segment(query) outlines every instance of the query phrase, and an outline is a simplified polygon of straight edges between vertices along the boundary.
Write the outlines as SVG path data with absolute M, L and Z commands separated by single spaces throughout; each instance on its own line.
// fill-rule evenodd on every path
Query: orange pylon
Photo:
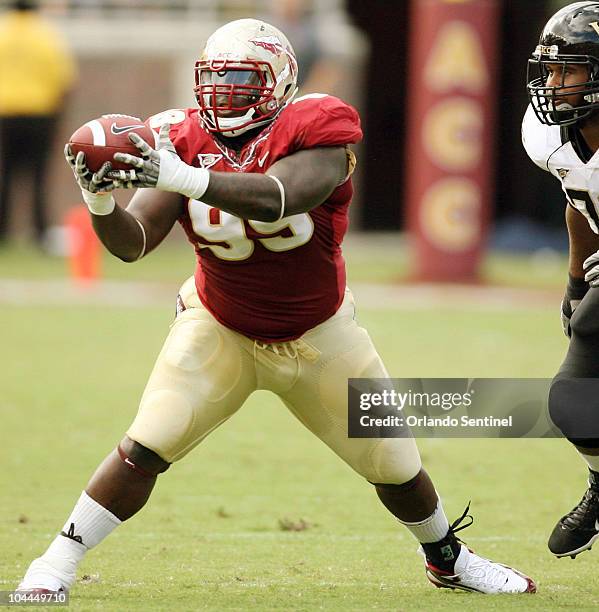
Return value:
M 99 278 L 101 271 L 101 244 L 94 231 L 89 213 L 85 207 L 80 204 L 71 208 L 67 213 L 65 220 L 67 229 L 69 270 L 72 279 L 79 283 L 86 284 L 92 283 Z

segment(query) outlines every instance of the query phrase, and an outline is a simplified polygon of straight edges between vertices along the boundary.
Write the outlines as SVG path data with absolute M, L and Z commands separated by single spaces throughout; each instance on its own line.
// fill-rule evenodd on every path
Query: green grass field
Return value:
M 345 240 L 344 251 L 348 267 L 348 278 L 350 282 L 390 283 L 404 280 L 407 275 L 408 261 L 403 240 L 395 234 L 352 234 Z M 528 257 L 492 254 L 486 258 L 483 268 L 483 280 L 495 285 L 540 288 L 562 288 L 566 267 L 566 257 L 549 252 L 538 256 Z M 188 244 L 181 240 L 171 239 L 156 252 L 134 265 L 124 263 L 104 252 L 101 261 L 102 274 L 107 278 L 122 280 L 171 280 L 180 278 L 172 273 L 177 270 L 192 271 L 194 263 L 194 255 Z M 68 267 L 64 259 L 57 257 L 49 257 L 20 244 L 0 249 L 0 278 L 46 279 L 65 276 Z
M 160 479 L 149 505 L 85 558 L 70 602 L 73 610 L 480 610 L 591 610 L 599 608 L 596 551 L 573 560 L 555 560 L 547 551 L 545 541 L 556 519 L 578 499 L 585 487 L 585 469 L 570 446 L 562 440 L 421 440 L 424 464 L 435 480 L 450 518 L 458 516 L 471 498 L 475 524 L 461 535 L 479 553 L 516 566 L 536 577 L 540 592 L 535 596 L 489 597 L 434 589 L 425 578 L 415 542 L 380 505 L 373 490 L 291 417 L 275 396 L 257 392 L 233 418 Z M 0 305 L 2 337 L 0 387 L 0 590 L 14 588 L 31 559 L 41 553 L 63 523 L 93 469 L 114 446 L 133 417 L 146 377 L 167 331 L 173 308 L 153 305 L 136 309 L 105 306 L 46 305 L 33 294 L 29 302 Z M 465 302 L 464 308 L 359 310 L 359 314 L 394 376 L 552 376 L 567 346 L 558 326 L 557 303 L 480 310 Z M 0 253 L 0 277 L 36 279 L 62 275 L 63 264 L 17 249 Z M 168 249 L 136 267 L 110 263 L 106 273 L 113 278 L 172 280 L 173 266 L 189 256 Z M 487 269 L 497 282 L 525 286 L 536 263 L 493 259 Z M 354 279 L 363 280 L 393 281 L 398 267 L 377 266 L 377 251 L 360 253 L 356 248 Z M 531 283 L 541 287 L 559 287 L 563 277 L 554 270 Z M 308 523 L 303 531 L 282 530 L 281 522 Z

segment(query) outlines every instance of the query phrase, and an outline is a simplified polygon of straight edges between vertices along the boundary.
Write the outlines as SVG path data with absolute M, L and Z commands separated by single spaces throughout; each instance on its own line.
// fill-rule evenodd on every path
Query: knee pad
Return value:
M 171 464 L 165 461 L 159 456 L 151 450 L 132 440 L 120 443 L 117 447 L 117 451 L 122 461 L 130 468 L 142 476 L 153 478 L 169 469 Z
M 591 378 L 557 378 L 552 384 L 549 394 L 548 405 L 550 418 L 565 437 L 577 444 L 583 446 L 580 441 L 584 439 L 589 440 L 599 439 L 599 379 Z
M 177 459 L 180 453 L 190 442 L 189 437 L 193 427 L 194 419 L 194 414 L 190 399 L 182 392 L 165 389 L 146 390 L 143 395 L 138 413 L 132 424 L 126 432 L 128 437 L 134 440 L 142 447 L 150 450 L 165 461 L 171 463 Z
M 403 486 L 418 475 L 422 467 L 419 453 L 414 438 L 407 437 L 405 438 L 393 438 L 376 440 L 376 444 L 369 454 L 369 470 L 364 474 L 368 481 L 389 485 L 399 485 Z

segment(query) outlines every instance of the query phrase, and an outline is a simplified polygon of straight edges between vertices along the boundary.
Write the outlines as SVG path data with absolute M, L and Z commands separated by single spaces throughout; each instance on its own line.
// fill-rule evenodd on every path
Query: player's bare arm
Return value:
M 155 151 L 136 134 L 131 134 L 130 139 L 139 149 L 141 158 L 124 153 L 115 154 L 115 160 L 133 166 L 136 170 L 111 172 L 107 175 L 122 184 L 140 187 L 154 187 L 167 191 L 173 191 L 194 199 L 201 199 L 205 203 L 245 219 L 269 222 L 275 221 L 285 216 L 306 212 L 323 203 L 347 175 L 348 160 L 345 147 L 320 147 L 302 150 L 275 162 L 266 173 L 237 173 L 214 172 L 189 166 L 180 159 L 168 136 L 169 125 L 163 125 L 160 132 L 160 146 Z
M 569 237 L 569 266 L 568 281 L 561 307 L 561 320 L 563 329 L 566 336 L 570 337 L 571 333 L 570 322 L 572 315 L 588 291 L 589 286 L 584 277 L 584 261 L 599 249 L 599 237 L 592 230 L 583 214 L 567 203 L 565 216 Z
M 306 212 L 323 203 L 348 174 L 348 159 L 345 147 L 318 147 L 301 151 L 277 161 L 266 173 L 240 173 L 210 172 L 208 186 L 202 197 L 202 201 L 241 218 L 262 221 L 275 221 L 282 217 Z M 165 237 L 181 214 L 183 201 L 180 194 L 154 189 L 142 189 L 137 191 L 126 211 L 116 206 L 109 215 L 92 214 L 93 226 L 101 241 L 112 254 L 127 262 L 135 261 L 155 248 Z M 159 153 L 138 138 L 133 138 L 144 158 L 136 158 L 137 165 L 151 175 L 146 165 L 153 164 L 157 182 L 160 172 Z M 134 186 L 138 175 L 114 172 L 109 174 L 121 177 L 122 181 L 114 180 L 113 186 Z M 169 146 L 170 154 L 189 173 L 200 173 L 206 170 L 190 167 L 183 163 Z M 130 163 L 133 159 L 127 154 L 117 154 L 116 158 Z M 93 175 L 97 183 L 102 184 L 102 172 Z
M 137 190 L 126 210 L 118 207 L 111 193 L 117 188 L 127 186 L 122 183 L 109 179 L 107 175 L 111 169 L 110 163 L 106 163 L 97 172 L 92 173 L 87 166 L 84 152 L 78 152 L 75 157 L 69 144 L 65 148 L 65 157 L 73 172 L 84 199 L 90 210 L 94 229 L 101 241 L 112 254 L 127 262 L 136 261 L 155 248 L 166 236 L 181 213 L 182 198 L 177 194 L 151 190 Z
M 569 274 L 573 277 L 582 280 L 584 279 L 583 264 L 585 260 L 599 249 L 599 236 L 592 231 L 586 218 L 577 210 L 568 204 L 566 207 L 565 215 L 569 238 Z
M 116 206 L 110 215 L 92 215 L 92 221 L 94 229 L 104 246 L 114 255 L 126 262 L 136 261 L 157 247 L 170 231 L 182 211 L 183 200 L 179 194 L 169 193 L 156 190 L 144 189 L 137 191 L 126 209 Z
M 242 218 L 261 221 L 275 221 L 281 217 L 282 198 L 284 198 L 284 217 L 306 212 L 322 204 L 340 183 L 347 174 L 347 157 L 344 147 L 325 147 L 300 151 L 278 161 L 270 167 L 266 174 L 238 174 L 211 172 L 208 189 L 202 198 L 204 202 Z M 275 177 L 279 180 L 284 191 L 284 196 L 279 185 L 270 177 Z

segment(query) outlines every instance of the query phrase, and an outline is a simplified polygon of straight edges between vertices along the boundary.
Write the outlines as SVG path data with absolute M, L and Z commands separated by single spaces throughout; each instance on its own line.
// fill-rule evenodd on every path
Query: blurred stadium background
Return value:
M 79 79 L 64 108 L 51 163 L 52 184 L 48 194 L 51 219 L 55 225 L 62 225 L 66 211 L 81 199 L 59 151 L 71 133 L 86 120 L 111 111 L 146 117 L 167 108 L 193 105 L 193 64 L 208 34 L 225 21 L 250 14 L 271 21 L 287 31 L 299 55 L 303 93 L 322 90 L 341 96 L 361 111 L 366 137 L 358 152 L 357 195 L 353 211 L 353 231 L 395 232 L 407 228 L 408 188 L 414 166 L 422 165 L 422 151 L 415 151 L 412 101 L 415 89 L 427 87 L 409 71 L 421 60 L 412 51 L 429 56 L 456 48 L 443 46 L 443 27 L 449 22 L 462 21 L 477 12 L 492 19 L 459 32 L 466 42 L 442 67 L 456 76 L 455 89 L 440 96 L 491 100 L 491 113 L 484 116 L 486 125 L 478 126 L 477 108 L 457 108 L 451 127 L 433 143 L 439 149 L 445 147 L 450 158 L 489 156 L 489 180 L 481 199 L 484 215 L 492 215 L 491 235 L 485 235 L 483 244 L 511 252 L 533 252 L 543 247 L 561 251 L 566 247 L 562 198 L 548 176 L 530 165 L 520 145 L 519 126 L 526 103 L 524 86 L 527 57 L 547 16 L 564 3 L 554 0 L 421 0 L 389 2 L 382 0 L 114 0 L 41 0 L 42 13 L 63 33 L 79 64 Z M 18 235 L 27 234 L 29 185 L 22 185 L 13 196 L 20 201 L 14 231 Z M 458 206 L 436 214 L 449 220 L 446 228 L 472 223 L 472 212 Z M 461 63 L 470 62 L 470 71 L 484 71 L 483 92 L 475 93 L 463 82 Z M 417 49 L 413 35 L 426 19 L 434 19 L 425 50 Z M 482 51 L 487 39 L 498 39 L 493 49 Z M 485 57 L 469 57 L 468 51 L 477 51 Z
M 566 275 L 567 236 L 563 222 L 564 203 L 557 183 L 527 160 L 520 143 L 520 122 L 526 106 L 526 61 L 548 16 L 567 2 L 525 0 L 42 0 L 42 14 L 63 33 L 79 64 L 79 78 L 62 112 L 47 183 L 52 227 L 41 249 L 30 243 L 30 185 L 24 177 L 12 195 L 17 206 L 9 240 L 0 247 L 0 458 L 0 588 L 11 589 L 63 520 L 90 473 L 127 427 L 171 317 L 176 288 L 193 270 L 193 254 L 177 228 L 158 251 L 133 267 L 102 254 L 98 280 L 84 283 L 73 280 L 64 226 L 81 198 L 62 156 L 62 145 L 80 124 L 103 113 L 116 112 L 146 117 L 167 108 L 193 105 L 193 64 L 208 34 L 225 21 L 244 16 L 262 17 L 286 30 L 298 53 L 304 93 L 325 90 L 351 102 L 361 111 L 366 137 L 358 149 L 357 192 L 346 249 L 350 283 L 357 295 L 361 315 L 393 376 L 552 377 L 566 349 L 557 312 Z M 477 521 L 464 538 L 482 553 L 520 566 L 538 579 L 541 594 L 525 601 L 470 598 L 437 592 L 427 585 L 412 541 L 379 506 L 371 492 L 291 419 L 275 399 L 259 392 L 241 412 L 163 479 L 147 509 L 87 558 L 71 605 L 76 609 L 345 609 L 557 609 L 574 605 L 582 611 L 599 607 L 592 554 L 571 563 L 551 559 L 544 542 L 554 522 L 584 490 L 585 471 L 570 447 L 561 440 L 422 440 L 425 465 L 437 480 L 450 516 L 457 516 L 471 497 Z M 428 91 L 413 69 L 432 55 L 444 66 L 445 92 Z M 419 213 L 427 185 L 459 178 L 458 188 L 441 190 L 428 217 L 434 235 L 422 228 Z M 436 102 L 448 104 L 434 122 L 416 114 L 434 111 Z

